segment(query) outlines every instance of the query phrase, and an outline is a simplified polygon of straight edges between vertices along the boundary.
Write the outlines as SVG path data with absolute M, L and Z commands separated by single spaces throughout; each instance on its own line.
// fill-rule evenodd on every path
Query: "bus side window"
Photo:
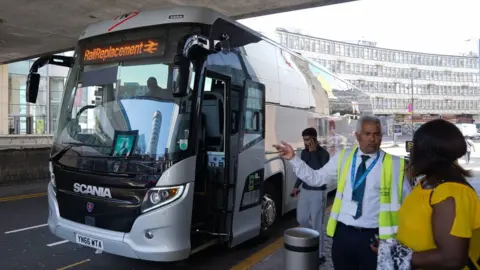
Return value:
M 257 111 L 253 113 L 252 125 L 252 129 L 253 131 L 257 131 L 258 132 L 260 128 L 260 113 Z
M 239 115 L 240 110 L 239 105 L 240 104 L 239 93 L 238 89 L 231 89 L 231 135 L 235 134 L 238 132 L 239 128 Z
M 245 103 L 244 108 L 245 112 L 244 117 L 244 127 L 245 131 L 243 143 L 243 147 L 247 147 L 251 144 L 256 142 L 264 137 L 264 100 L 265 96 L 264 89 L 264 85 L 255 82 L 247 81 L 245 91 Z

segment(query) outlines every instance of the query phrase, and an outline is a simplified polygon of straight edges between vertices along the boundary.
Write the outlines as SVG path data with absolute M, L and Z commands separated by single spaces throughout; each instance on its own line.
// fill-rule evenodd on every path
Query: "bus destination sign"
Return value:
M 164 52 L 164 48 L 159 40 L 155 39 L 144 39 L 146 40 L 132 41 L 116 44 L 101 46 L 91 46 L 84 48 L 82 56 L 82 62 L 84 65 L 91 64 L 114 61 L 121 61 L 139 59 L 149 57 L 161 56 Z

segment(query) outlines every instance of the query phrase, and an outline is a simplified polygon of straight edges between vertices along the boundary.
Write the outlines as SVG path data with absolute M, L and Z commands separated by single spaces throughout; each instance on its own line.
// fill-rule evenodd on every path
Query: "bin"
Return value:
M 316 230 L 298 227 L 296 228 L 287 229 L 284 233 L 284 270 L 318 270 L 319 264 L 319 234 Z

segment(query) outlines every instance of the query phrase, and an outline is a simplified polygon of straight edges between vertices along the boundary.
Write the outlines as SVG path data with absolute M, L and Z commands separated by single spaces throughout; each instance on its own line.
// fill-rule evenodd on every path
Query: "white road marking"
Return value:
M 64 240 L 62 241 L 56 242 L 48 244 L 46 245 L 49 247 L 51 247 L 62 244 L 70 242 L 68 240 Z
M 38 225 L 24 228 L 10 231 L 5 232 L 5 234 L 9 234 L 25 231 L 29 230 L 43 227 L 48 226 L 48 224 L 40 224 L 42 225 Z

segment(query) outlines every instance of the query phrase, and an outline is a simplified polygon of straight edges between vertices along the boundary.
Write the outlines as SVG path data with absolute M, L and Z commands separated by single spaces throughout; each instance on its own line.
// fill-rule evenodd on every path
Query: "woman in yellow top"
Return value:
M 410 250 L 410 265 L 412 269 L 435 269 L 475 270 L 480 269 L 480 201 L 475 191 L 470 185 L 465 177 L 470 177 L 470 173 L 459 166 L 456 160 L 464 155 L 466 151 L 466 144 L 461 131 L 453 124 L 438 118 L 423 125 L 415 132 L 413 140 L 414 145 L 411 154 L 410 166 L 413 176 L 423 176 L 419 183 L 405 199 L 398 213 L 398 229 L 397 238 L 398 242 Z

